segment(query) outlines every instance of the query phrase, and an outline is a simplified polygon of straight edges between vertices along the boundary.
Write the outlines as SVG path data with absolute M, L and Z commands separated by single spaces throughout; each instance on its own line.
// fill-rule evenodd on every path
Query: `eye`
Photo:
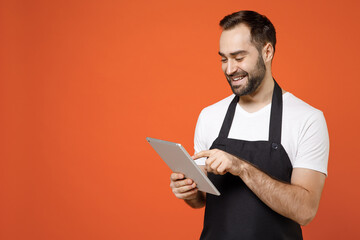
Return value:
M 223 58 L 221 60 L 222 63 L 226 63 L 227 61 L 227 59 Z
M 239 62 L 240 62 L 245 58 L 241 57 L 243 58 L 236 58 L 235 60 Z

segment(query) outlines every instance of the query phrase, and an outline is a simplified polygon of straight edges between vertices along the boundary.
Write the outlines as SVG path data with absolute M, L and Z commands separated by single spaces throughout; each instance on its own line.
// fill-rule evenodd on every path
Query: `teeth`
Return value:
M 246 76 L 241 76 L 243 77 L 237 77 L 232 80 L 236 81 L 241 80 Z

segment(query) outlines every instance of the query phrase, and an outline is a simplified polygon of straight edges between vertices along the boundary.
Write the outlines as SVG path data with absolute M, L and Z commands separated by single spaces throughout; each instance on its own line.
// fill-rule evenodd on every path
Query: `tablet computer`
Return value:
M 219 196 L 220 193 L 204 173 L 197 165 L 181 144 L 148 137 L 146 139 L 154 149 L 171 169 L 174 172 L 180 173 L 184 174 L 186 178 L 192 179 L 196 184 L 198 189 L 201 191 L 213 194 Z

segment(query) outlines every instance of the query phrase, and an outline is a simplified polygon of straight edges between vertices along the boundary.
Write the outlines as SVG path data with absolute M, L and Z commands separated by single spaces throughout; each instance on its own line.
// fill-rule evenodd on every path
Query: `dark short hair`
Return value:
M 271 43 L 273 47 L 275 53 L 276 37 L 276 32 L 274 27 L 270 20 L 265 16 L 258 13 L 254 11 L 249 11 L 245 10 L 247 11 L 242 11 L 236 12 L 226 16 L 221 20 L 219 24 L 223 30 L 230 30 L 240 24 L 245 24 L 250 28 L 251 32 L 251 40 L 255 45 L 259 52 L 267 43 Z

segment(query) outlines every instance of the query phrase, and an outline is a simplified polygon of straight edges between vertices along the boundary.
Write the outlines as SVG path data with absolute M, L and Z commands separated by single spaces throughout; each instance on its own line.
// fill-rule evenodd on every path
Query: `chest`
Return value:
M 239 107 L 236 108 L 233 121 L 229 133 L 229 138 L 234 139 L 239 139 L 249 141 L 267 141 L 269 137 L 269 131 L 270 117 L 271 105 L 268 105 L 259 111 L 254 113 L 249 113 Z M 297 149 L 298 129 L 295 122 L 290 119 L 286 112 L 283 113 L 282 130 L 282 139 L 281 143 L 286 151 L 289 157 L 291 162 L 295 161 Z M 217 138 L 223 122 L 224 116 L 220 116 L 207 123 L 212 124 L 205 128 L 211 131 L 206 131 L 208 136 L 206 139 L 208 140 L 206 144 L 207 148 L 210 148 L 214 140 Z

